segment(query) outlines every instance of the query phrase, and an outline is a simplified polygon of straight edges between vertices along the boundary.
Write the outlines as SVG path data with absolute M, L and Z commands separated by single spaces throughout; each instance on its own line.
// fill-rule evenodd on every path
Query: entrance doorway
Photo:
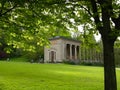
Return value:
M 50 60 L 53 64 L 56 58 L 56 52 L 55 51 L 51 51 L 49 55 Z

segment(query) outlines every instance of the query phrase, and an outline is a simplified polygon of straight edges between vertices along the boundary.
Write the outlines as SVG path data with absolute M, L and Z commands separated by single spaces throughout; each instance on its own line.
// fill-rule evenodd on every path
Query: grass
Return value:
M 30 60 L 24 57 L 21 57 L 17 58 L 19 57 L 15 57 L 13 58 L 9 58 L 9 62 L 29 62 Z M 8 61 L 6 60 L 8 59 L 4 60 L 4 61 Z
M 12 62 L 0 61 L 0 90 L 103 90 L 104 85 L 103 82 L 104 81 L 103 74 L 103 67 L 85 66 L 70 65 L 62 64 L 41 64 L 33 63 L 33 64 L 25 62 Z M 120 84 L 120 71 L 118 68 L 117 70 L 117 74 L 118 86 L 119 84 Z M 118 87 L 118 90 L 120 90 L 120 86 L 119 85 Z

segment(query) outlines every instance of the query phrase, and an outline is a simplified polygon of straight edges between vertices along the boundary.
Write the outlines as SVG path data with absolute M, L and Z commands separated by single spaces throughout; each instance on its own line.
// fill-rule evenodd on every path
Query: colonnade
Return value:
M 66 44 L 66 59 L 75 60 L 79 59 L 79 46 L 78 45 Z

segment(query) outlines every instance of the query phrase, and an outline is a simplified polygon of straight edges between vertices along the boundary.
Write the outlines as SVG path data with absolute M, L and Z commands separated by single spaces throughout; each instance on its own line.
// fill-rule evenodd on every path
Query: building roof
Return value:
M 81 41 L 70 38 L 65 37 L 61 36 L 57 36 L 49 39 L 50 41 L 53 40 L 61 39 L 71 41 L 81 43 Z

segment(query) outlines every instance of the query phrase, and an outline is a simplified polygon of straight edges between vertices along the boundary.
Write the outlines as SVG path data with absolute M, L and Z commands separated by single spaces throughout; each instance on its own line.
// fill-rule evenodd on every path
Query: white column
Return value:
M 70 59 L 72 59 L 72 45 L 70 45 Z
M 75 50 L 77 50 L 77 59 L 80 59 L 81 49 L 80 51 L 80 46 L 76 46 L 79 47 Z
M 64 44 L 63 45 L 63 56 L 64 60 L 68 59 L 65 57 L 67 56 L 66 53 L 67 52 L 66 47 L 68 45 Z
M 75 48 L 75 59 L 77 59 L 77 49 L 76 51 L 77 47 L 76 45 Z

